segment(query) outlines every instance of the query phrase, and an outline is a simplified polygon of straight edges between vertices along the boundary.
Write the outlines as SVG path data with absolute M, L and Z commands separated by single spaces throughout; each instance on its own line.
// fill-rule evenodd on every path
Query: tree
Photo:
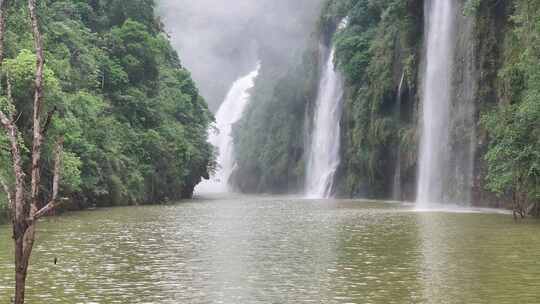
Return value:
M 512 196 L 514 215 L 524 216 L 528 214 L 540 217 L 540 49 L 538 45 L 540 38 L 540 6 L 537 1 L 521 0 L 514 4 L 514 14 L 511 18 L 515 25 L 507 35 L 507 45 L 505 51 L 505 60 L 499 74 L 501 102 L 499 106 L 484 114 L 482 118 L 483 127 L 488 130 L 489 138 L 489 143 L 485 158 L 487 165 L 486 188 L 499 195 Z
M 57 206 L 58 186 L 59 186 L 63 139 L 59 139 L 56 146 L 52 191 L 47 204 L 42 204 L 44 196 L 41 192 L 42 184 L 41 180 L 42 164 L 41 157 L 43 144 L 47 135 L 47 131 L 50 125 L 56 110 L 51 110 L 43 121 L 42 114 L 44 107 L 44 61 L 43 42 L 39 26 L 35 0 L 28 0 L 28 8 L 37 61 L 35 74 L 33 104 L 32 129 L 32 148 L 30 153 L 31 165 L 30 196 L 26 195 L 25 190 L 28 186 L 25 171 L 23 165 L 23 136 L 16 125 L 17 113 L 11 94 L 11 85 L 8 77 L 6 106 L 0 110 L 0 121 L 4 129 L 9 143 L 12 163 L 12 187 L 5 179 L 1 179 L 2 188 L 6 192 L 13 229 L 13 237 L 15 249 L 15 279 L 16 283 L 14 304 L 24 304 L 26 280 L 30 258 L 34 243 L 36 226 L 38 219 L 45 215 Z M 7 0 L 1 0 L 0 7 L 0 65 L 3 60 L 3 48 L 5 24 L 8 5 Z

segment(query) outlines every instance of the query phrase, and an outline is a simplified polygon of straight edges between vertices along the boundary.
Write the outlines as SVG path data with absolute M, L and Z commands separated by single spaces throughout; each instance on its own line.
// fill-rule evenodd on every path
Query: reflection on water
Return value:
M 510 216 L 500 214 L 421 212 L 411 211 L 412 206 L 349 201 L 313 201 L 285 198 L 242 198 L 197 200 L 176 205 L 108 209 L 70 214 L 41 222 L 30 278 L 29 303 L 71 304 L 78 303 L 317 303 L 537 303 L 540 298 L 540 243 L 539 225 L 534 221 L 515 224 Z M 0 303 L 8 303 L 12 282 L 11 247 L 8 226 L 2 226 L 0 232 Z M 59 265 L 52 263 L 56 256 Z
M 421 236 L 422 260 L 421 264 L 424 298 L 425 303 L 540 303 L 540 266 L 538 262 L 540 257 L 540 238 L 538 234 L 539 224 L 534 222 L 517 224 L 512 222 L 511 216 L 456 213 L 425 213 L 418 214 L 418 229 Z

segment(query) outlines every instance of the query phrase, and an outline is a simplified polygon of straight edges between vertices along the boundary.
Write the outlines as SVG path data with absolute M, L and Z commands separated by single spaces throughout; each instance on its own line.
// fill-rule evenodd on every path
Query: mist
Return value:
M 171 39 L 173 45 L 178 52 L 184 66 L 190 70 L 203 96 L 209 104 L 211 110 L 215 112 L 224 98 L 232 83 L 243 75 L 254 69 L 258 61 L 262 61 L 262 65 L 285 66 L 292 57 L 302 53 L 306 43 L 313 34 L 323 0 L 234 0 L 230 1 L 220 0 L 159 0 L 158 5 L 158 12 Z

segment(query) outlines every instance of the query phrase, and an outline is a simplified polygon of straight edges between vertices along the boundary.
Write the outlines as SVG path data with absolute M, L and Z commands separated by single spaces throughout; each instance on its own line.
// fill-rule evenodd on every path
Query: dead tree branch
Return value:
M 62 159 L 63 149 L 63 137 L 56 143 L 55 154 L 55 159 L 53 176 L 52 195 L 48 203 L 35 214 L 33 220 L 36 220 L 45 215 L 52 210 L 59 206 L 58 197 L 59 184 L 61 176 Z
M 31 180 L 31 217 L 37 212 L 37 210 L 39 203 L 39 195 L 41 179 L 40 169 L 41 159 L 41 152 L 43 140 L 41 125 L 41 112 L 43 105 L 43 78 L 44 64 L 43 41 L 39 27 L 36 6 L 36 0 L 28 0 L 28 7 L 33 35 L 36 54 L 36 68 L 34 88 L 33 126 L 33 138 L 32 157 Z
M 24 174 L 22 164 L 21 152 L 18 140 L 18 130 L 16 126 L 7 116 L 4 112 L 0 110 L 0 121 L 6 133 L 10 144 L 10 150 L 13 162 L 12 165 L 15 178 L 15 198 L 12 197 L 12 213 L 13 211 L 16 219 L 23 219 L 24 205 Z

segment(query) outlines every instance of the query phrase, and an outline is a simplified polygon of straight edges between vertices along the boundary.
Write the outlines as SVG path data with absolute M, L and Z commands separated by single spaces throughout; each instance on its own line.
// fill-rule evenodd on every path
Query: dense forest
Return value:
M 333 191 L 337 196 L 411 200 L 415 199 L 418 153 L 420 100 L 424 50 L 424 0 L 371 1 L 365 0 L 331 0 L 326 2 L 319 21 L 316 36 L 297 69 L 278 79 L 272 91 L 256 85 L 252 108 L 238 129 L 237 142 L 239 169 L 234 179 L 243 191 L 276 193 L 302 190 L 306 154 L 304 142 L 309 133 L 309 118 L 316 84 L 311 77 L 320 70 L 319 45 L 336 47 L 336 62 L 345 79 L 345 97 L 342 121 L 341 163 Z M 474 160 L 470 165 L 471 176 L 455 174 L 450 184 L 472 184 L 470 199 L 476 205 L 501 207 L 516 203 L 534 203 L 540 199 L 540 76 L 540 59 L 538 45 L 540 37 L 540 5 L 537 1 L 525 0 L 500 1 L 496 0 L 463 0 L 459 2 L 460 12 L 456 52 L 454 78 L 452 135 L 453 163 L 459 166 L 462 159 L 470 158 Z M 349 26 L 335 35 L 337 24 L 347 16 Z M 257 128 L 246 128 L 250 116 Z M 270 102 L 257 102 L 262 94 Z M 394 193 L 396 182 L 400 185 L 399 194 Z M 473 113 L 467 118 L 463 112 Z
M 84 1 L 51 1 L 39 1 L 40 22 L 44 38 L 45 60 L 45 91 L 47 111 L 56 113 L 50 134 L 64 134 L 65 142 L 61 196 L 67 198 L 66 208 L 80 208 L 96 205 L 102 206 L 161 202 L 165 200 L 191 197 L 195 185 L 212 170 L 214 163 L 214 149 L 206 142 L 208 130 L 213 118 L 189 73 L 182 65 L 176 51 L 172 48 L 159 20 L 154 14 L 154 1 L 144 0 Z M 24 135 L 20 140 L 27 146 L 31 139 L 31 102 L 36 58 L 33 52 L 32 37 L 25 4 L 18 1 L 9 1 L 4 50 L 5 58 L 2 66 L 0 107 L 10 113 L 8 104 L 14 104 L 20 113 L 16 123 Z M 4 135 L 0 135 L 0 173 L 8 182 L 10 175 L 10 156 Z M 44 180 L 52 181 L 52 143 L 47 143 L 44 152 Z M 0 213 L 4 212 L 6 200 L 2 197 L 0 201 Z M 6 101 L 12 97 L 12 103 Z

